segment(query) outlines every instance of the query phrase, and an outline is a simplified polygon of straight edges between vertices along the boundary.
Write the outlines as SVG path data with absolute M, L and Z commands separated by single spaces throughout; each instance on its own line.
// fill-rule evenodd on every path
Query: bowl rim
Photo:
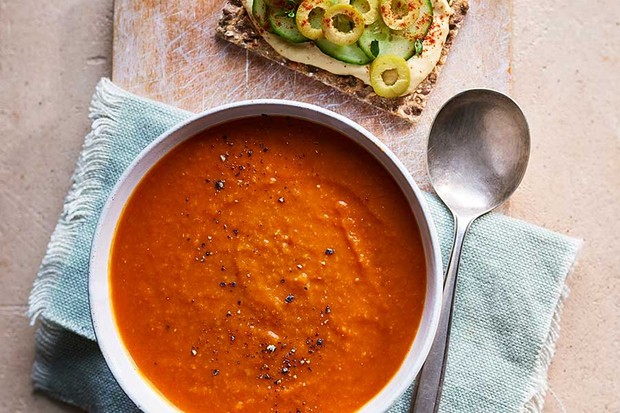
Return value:
M 239 119 L 263 115 L 288 116 L 320 124 L 340 132 L 379 161 L 395 180 L 405 195 L 417 222 L 424 250 L 426 267 L 426 291 L 424 308 L 416 336 L 404 360 L 396 373 L 377 394 L 359 409 L 358 413 L 386 412 L 407 389 L 421 368 L 430 350 L 439 323 L 443 284 L 443 271 L 440 246 L 436 228 L 425 197 L 403 164 L 389 148 L 370 132 L 355 122 L 339 114 L 312 104 L 280 99 L 254 99 L 221 105 L 194 115 L 163 133 L 143 149 L 124 171 L 110 192 L 100 214 L 92 243 L 89 264 L 89 305 L 96 339 L 109 369 L 120 387 L 143 412 L 180 412 L 140 371 L 123 343 L 116 325 L 110 296 L 109 275 L 109 259 L 111 246 L 118 221 L 129 197 L 146 173 L 173 148 L 201 132 L 217 125 Z M 129 181 L 135 174 L 134 183 Z

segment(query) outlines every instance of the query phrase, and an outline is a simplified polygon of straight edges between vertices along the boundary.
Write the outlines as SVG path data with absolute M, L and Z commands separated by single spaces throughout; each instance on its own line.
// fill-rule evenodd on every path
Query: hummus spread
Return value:
M 409 87 L 403 95 L 407 95 L 413 93 L 421 82 L 429 75 L 440 59 L 443 47 L 449 32 L 449 17 L 453 12 L 447 0 L 432 0 L 433 6 L 433 22 L 427 35 L 423 42 L 423 50 L 421 54 L 413 56 L 407 61 L 411 78 Z M 342 62 L 323 53 L 313 42 L 301 43 L 292 43 L 274 34 L 260 30 L 262 36 L 275 51 L 289 60 L 314 66 L 338 75 L 352 75 L 370 86 L 370 64 L 364 65 L 355 65 Z M 259 27 L 254 20 L 252 12 L 253 0 L 243 0 L 244 6 L 257 27 Z

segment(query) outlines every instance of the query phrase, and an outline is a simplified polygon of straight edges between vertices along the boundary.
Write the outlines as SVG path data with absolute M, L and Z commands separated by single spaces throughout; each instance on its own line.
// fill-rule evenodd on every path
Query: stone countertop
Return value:
M 620 3 L 612 0 L 561 2 L 557 1 L 512 0 L 512 93 L 527 114 L 532 134 L 532 158 L 524 182 L 512 199 L 509 214 L 585 240 L 583 251 L 568 283 L 571 293 L 563 311 L 561 336 L 550 372 L 550 390 L 544 411 L 551 413 L 574 412 L 620 412 L 620 243 L 616 240 L 620 227 L 617 217 L 620 207 Z M 66 412 L 75 410 L 32 393 L 30 379 L 35 334 L 24 315 L 29 291 L 60 210 L 83 138 L 89 127 L 87 115 L 89 99 L 98 78 L 110 75 L 112 48 L 112 1 L 63 0 L 54 2 L 0 0 L 0 366 L 0 412 Z

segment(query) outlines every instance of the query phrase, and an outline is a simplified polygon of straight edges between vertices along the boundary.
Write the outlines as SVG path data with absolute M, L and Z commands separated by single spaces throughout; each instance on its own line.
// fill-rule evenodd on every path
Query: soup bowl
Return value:
M 439 319 L 443 280 L 439 242 L 431 216 L 423 195 L 401 162 L 381 141 L 356 123 L 340 115 L 314 105 L 282 100 L 252 100 L 220 106 L 195 116 L 159 137 L 142 151 L 122 175 L 113 189 L 102 211 L 93 242 L 90 259 L 89 294 L 92 318 L 97 341 L 109 368 L 122 389 L 142 411 L 162 413 L 180 411 L 142 375 L 125 346 L 116 323 L 111 294 L 110 269 L 111 251 L 117 226 L 124 208 L 137 185 L 155 164 L 179 144 L 209 128 L 235 120 L 264 115 L 292 117 L 322 125 L 338 132 L 376 159 L 394 180 L 402 192 L 417 223 L 424 253 L 426 283 L 425 300 L 418 330 L 401 366 L 384 387 L 357 411 L 365 413 L 384 412 L 402 395 L 418 373 L 430 349 Z

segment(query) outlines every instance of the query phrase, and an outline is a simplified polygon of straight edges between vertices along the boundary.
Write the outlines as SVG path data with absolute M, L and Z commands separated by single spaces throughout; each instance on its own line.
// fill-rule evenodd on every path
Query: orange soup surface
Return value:
M 110 265 L 113 306 L 116 322 L 125 345 L 142 374 L 173 404 L 185 412 L 354 412 L 376 395 L 397 372 L 412 344 L 420 322 L 425 296 L 425 265 L 418 227 L 402 191 L 378 162 L 339 133 L 320 125 L 292 118 L 263 116 L 219 125 L 178 145 L 151 169 L 133 192 L 117 227 Z

